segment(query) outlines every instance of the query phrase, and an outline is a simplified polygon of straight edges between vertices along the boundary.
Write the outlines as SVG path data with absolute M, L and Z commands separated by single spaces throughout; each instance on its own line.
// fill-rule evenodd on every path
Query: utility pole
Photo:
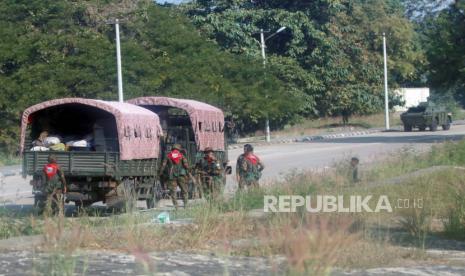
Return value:
M 116 50 L 117 70 L 118 91 L 118 99 L 119 103 L 124 101 L 123 92 L 122 75 L 122 71 L 121 66 L 122 68 L 121 59 L 120 39 L 119 24 L 121 23 L 119 19 L 115 19 L 107 22 L 109 24 L 114 24 L 115 26 L 116 40 Z
M 388 130 L 390 129 L 389 118 L 389 111 L 388 86 L 387 67 L 387 61 L 386 42 L 386 36 L 384 32 L 383 34 L 383 46 L 384 66 L 384 80 L 385 100 L 385 129 Z
M 266 65 L 265 42 L 264 33 L 263 29 L 260 29 L 260 40 L 261 52 L 263 61 L 263 65 L 265 71 L 266 69 Z M 266 115 L 265 128 L 266 142 L 270 142 L 271 140 L 270 130 L 269 123 L 269 119 L 268 114 Z
M 260 29 L 260 43 L 261 51 L 263 62 L 263 67 L 266 74 L 266 56 L 265 51 L 266 47 L 265 42 L 279 33 L 286 29 L 286 27 L 282 27 L 277 30 L 277 31 L 266 38 L 265 38 L 263 29 Z M 271 140 L 269 122 L 269 118 L 267 113 L 265 125 L 266 142 L 270 142 Z

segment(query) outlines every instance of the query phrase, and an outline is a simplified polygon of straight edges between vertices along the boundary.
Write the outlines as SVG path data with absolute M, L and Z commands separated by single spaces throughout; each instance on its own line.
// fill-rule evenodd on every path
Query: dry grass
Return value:
M 400 265 L 407 260 L 421 261 L 427 259 L 424 249 L 427 236 L 439 234 L 432 225 L 432 221 L 444 221 L 446 232 L 452 236 L 462 234 L 465 209 L 463 205 L 465 176 L 462 171 L 451 169 L 406 179 L 397 184 L 372 187 L 366 181 L 353 186 L 346 166 L 340 166 L 335 170 L 320 172 L 292 173 L 285 180 L 261 189 L 237 194 L 229 199 L 211 204 L 195 205 L 188 209 L 171 213 L 172 218 L 193 218 L 193 223 L 179 226 L 154 224 L 149 222 L 158 213 L 150 212 L 125 214 L 106 218 L 95 218 L 84 216 L 78 219 L 71 219 L 60 217 L 45 217 L 43 221 L 44 250 L 53 253 L 54 259 L 62 260 L 59 264 L 51 259 L 50 266 L 59 274 L 66 275 L 77 270 L 74 253 L 80 249 L 105 249 L 121 251 L 134 255 L 148 275 L 155 271 L 149 253 L 153 251 L 201 251 L 214 252 L 220 255 L 258 256 L 271 259 L 277 255 L 286 257 L 288 274 L 326 275 L 334 268 L 359 268 L 394 265 Z M 423 199 L 423 208 L 407 208 L 395 209 L 393 213 L 329 214 L 309 214 L 303 211 L 254 217 L 248 215 L 249 210 L 263 208 L 263 197 L 265 195 L 304 195 L 315 194 L 348 195 L 387 195 L 394 203 L 396 199 Z M 465 142 L 455 144 L 447 144 L 423 155 L 404 151 L 402 156 L 398 156 L 372 168 L 372 172 L 366 180 L 373 181 L 384 179 L 431 165 L 446 164 L 460 165 L 465 161 L 462 155 Z M 396 231 L 402 231 L 409 239 L 408 249 L 395 241 Z

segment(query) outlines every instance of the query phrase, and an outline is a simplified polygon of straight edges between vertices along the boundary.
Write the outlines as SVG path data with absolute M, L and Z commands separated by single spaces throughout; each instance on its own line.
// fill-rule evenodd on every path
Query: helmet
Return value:
M 175 144 L 172 146 L 172 150 L 173 149 L 181 150 L 182 148 L 183 147 L 179 144 Z
M 55 155 L 54 154 L 50 154 L 48 157 L 48 162 L 51 163 L 56 163 L 57 161 L 57 159 Z
M 206 153 L 215 151 L 210 147 L 208 147 L 204 149 L 205 154 Z
M 244 150 L 248 152 L 252 152 L 254 150 L 252 145 L 250 144 L 245 144 L 244 146 Z

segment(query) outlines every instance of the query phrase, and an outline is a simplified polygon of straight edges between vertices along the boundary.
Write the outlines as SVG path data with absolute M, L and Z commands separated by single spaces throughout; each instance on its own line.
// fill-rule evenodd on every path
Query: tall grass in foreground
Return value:
M 157 225 L 149 222 L 157 215 L 156 211 L 130 213 L 103 218 L 84 215 L 78 219 L 59 217 L 30 218 L 32 229 L 39 228 L 44 237 L 43 251 L 49 252 L 50 261 L 36 265 L 36 272 L 53 271 L 57 275 L 85 274 L 86 269 L 79 266 L 76 256 L 81 248 L 102 250 L 107 249 L 120 251 L 135 255 L 142 274 L 156 274 L 156 266 L 150 254 L 154 251 L 168 252 L 178 250 L 200 252 L 213 252 L 220 256 L 253 256 L 264 257 L 275 262 L 276 273 L 323 275 L 328 274 L 335 267 L 370 267 L 395 264 L 405 259 L 423 259 L 429 236 L 437 234 L 459 239 L 464 239 L 465 221 L 465 175 L 463 170 L 455 168 L 465 165 L 465 142 L 461 142 L 435 146 L 430 152 L 420 153 L 404 150 L 383 163 L 375 164 L 363 175 L 360 183 L 351 183 L 350 170 L 346 164 L 324 172 L 291 173 L 282 181 L 278 181 L 268 187 L 237 193 L 230 198 L 194 205 L 188 209 L 171 212 L 172 219 L 192 218 L 194 223 L 179 225 Z M 310 214 L 302 210 L 292 213 L 265 214 L 251 217 L 250 212 L 263 208 L 263 195 L 317 195 L 387 195 L 394 204 L 397 199 L 422 199 L 422 208 L 397 208 L 393 213 L 327 214 Z M 379 180 L 392 178 L 421 169 L 440 165 L 450 166 L 438 171 L 433 171 L 401 179 L 390 184 L 373 186 Z M 6 231 L 5 238 L 24 231 L 1 225 L 0 232 Z M 395 240 L 399 232 L 408 239 L 402 244 Z M 442 228 L 433 227 L 434 220 L 443 222 Z M 276 260 L 275 256 L 284 256 L 285 265 Z

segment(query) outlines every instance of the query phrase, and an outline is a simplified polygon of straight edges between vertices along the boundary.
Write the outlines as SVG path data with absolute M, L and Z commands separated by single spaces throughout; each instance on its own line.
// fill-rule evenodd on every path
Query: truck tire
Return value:
M 442 126 L 443 130 L 449 130 L 451 126 L 451 120 L 449 117 L 447 120 L 447 123 L 443 125 Z
M 407 132 L 411 132 L 412 130 L 412 126 L 410 125 L 404 125 L 404 131 Z
M 426 129 L 426 127 L 424 126 L 422 126 L 420 127 L 419 128 L 420 131 L 425 131 Z
M 438 123 L 437 124 L 437 119 L 433 119 L 433 120 L 430 126 L 430 131 L 435 132 L 433 131 L 437 131 Z

